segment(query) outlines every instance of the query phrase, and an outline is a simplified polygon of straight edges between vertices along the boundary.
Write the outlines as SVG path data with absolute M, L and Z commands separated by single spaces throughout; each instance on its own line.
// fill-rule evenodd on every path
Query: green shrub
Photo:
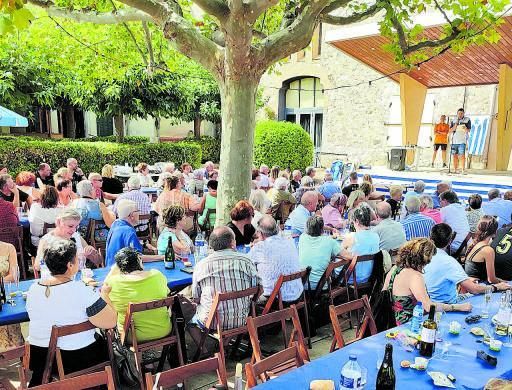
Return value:
M 202 151 L 202 162 L 211 161 L 215 163 L 220 163 L 220 156 L 221 142 L 220 138 L 217 138 L 209 136 L 201 136 L 200 139 L 192 138 L 187 138 L 183 141 L 189 143 L 194 143 L 200 146 Z
M 121 165 L 127 163 L 133 166 L 141 162 L 152 164 L 161 161 L 172 161 L 179 165 L 186 161 L 196 167 L 201 165 L 201 148 L 197 145 L 182 142 L 153 144 L 147 143 L 134 145 L 103 142 L 72 142 L 64 140 L 59 142 L 55 142 L 48 140 L 36 140 L 14 137 L 0 137 L 0 163 L 8 166 L 10 173 L 14 175 L 23 170 L 34 171 L 41 162 L 47 162 L 55 172 L 60 167 L 65 166 L 67 158 L 76 157 L 83 172 L 100 172 L 104 164 Z
M 254 164 L 257 166 L 264 164 L 270 167 L 276 165 L 282 168 L 290 167 L 292 169 L 299 169 L 303 171 L 313 163 L 313 153 L 314 149 L 312 140 L 308 134 L 300 125 L 288 122 L 268 121 L 261 121 L 256 124 L 254 150 Z

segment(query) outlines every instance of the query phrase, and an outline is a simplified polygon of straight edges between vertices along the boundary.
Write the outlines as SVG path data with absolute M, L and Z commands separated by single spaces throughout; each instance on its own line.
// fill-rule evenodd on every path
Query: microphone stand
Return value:
M 452 174 L 451 173 L 451 169 L 452 153 L 452 149 L 453 137 L 455 133 L 453 130 L 451 133 L 452 134 L 450 144 L 449 162 L 448 167 L 448 175 Z

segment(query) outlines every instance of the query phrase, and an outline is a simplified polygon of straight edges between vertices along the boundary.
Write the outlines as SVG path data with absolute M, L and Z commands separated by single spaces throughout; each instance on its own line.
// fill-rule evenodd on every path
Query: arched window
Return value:
M 319 78 L 313 77 L 302 77 L 288 80 L 284 82 L 281 89 L 279 107 L 279 119 L 300 124 L 310 135 L 314 142 L 315 148 L 320 148 L 322 141 L 323 108 L 324 100 L 323 87 Z

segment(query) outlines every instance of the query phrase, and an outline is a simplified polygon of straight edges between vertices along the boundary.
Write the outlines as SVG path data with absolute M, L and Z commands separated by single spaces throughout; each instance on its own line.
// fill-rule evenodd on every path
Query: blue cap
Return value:
M 416 306 L 421 306 L 422 308 L 422 302 L 420 301 L 419 300 L 416 304 Z
M 356 361 L 357 359 L 357 355 L 353 354 L 350 354 L 349 356 L 349 360 Z

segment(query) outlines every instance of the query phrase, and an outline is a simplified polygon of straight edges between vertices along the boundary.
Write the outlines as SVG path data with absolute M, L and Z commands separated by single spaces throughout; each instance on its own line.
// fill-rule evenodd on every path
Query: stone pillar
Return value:
M 490 157 L 495 150 L 494 159 L 489 158 L 489 167 L 498 171 L 506 171 L 508 167 L 512 146 L 512 67 L 506 64 L 501 64 L 499 70 L 498 100 L 497 109 L 497 127 L 496 136 L 492 137 L 492 141 L 489 150 Z
M 401 108 L 402 130 L 402 145 L 417 145 L 424 105 L 427 92 L 427 87 L 406 74 L 402 73 L 400 75 L 400 92 Z M 414 160 L 414 152 L 410 150 L 407 154 L 406 164 L 411 165 Z

